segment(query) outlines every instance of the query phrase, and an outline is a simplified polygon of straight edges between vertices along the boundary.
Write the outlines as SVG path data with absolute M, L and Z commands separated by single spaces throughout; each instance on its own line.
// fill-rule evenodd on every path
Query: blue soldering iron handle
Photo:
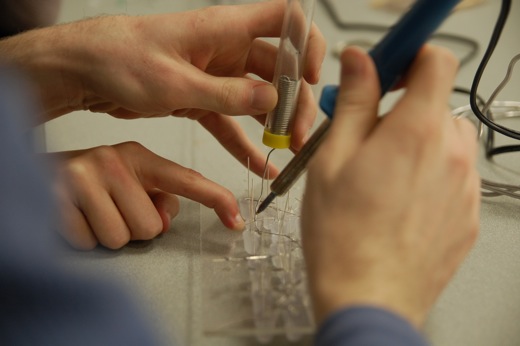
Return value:
M 449 15 L 453 9 L 461 0 L 417 0 L 411 8 L 373 49 L 369 53 L 374 61 L 379 77 L 381 88 L 381 97 L 396 84 L 411 64 L 419 50 L 433 33 Z M 338 90 L 338 86 L 325 86 L 320 99 L 320 107 L 329 118 L 333 117 Z

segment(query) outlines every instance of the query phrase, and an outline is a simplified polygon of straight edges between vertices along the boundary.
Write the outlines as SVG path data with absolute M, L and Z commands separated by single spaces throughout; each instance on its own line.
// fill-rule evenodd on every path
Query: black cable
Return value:
M 495 149 L 494 146 L 494 131 L 488 129 L 487 133 L 487 137 L 485 143 L 485 150 L 486 158 L 489 158 L 495 154 L 489 154 Z M 465 94 L 471 97 L 471 90 L 463 87 L 455 87 L 452 92 Z M 475 96 L 480 107 L 481 106 L 485 106 L 486 102 L 481 95 L 477 94 Z
M 517 152 L 520 151 L 520 145 L 508 145 L 506 146 L 502 146 L 494 148 L 493 148 L 487 152 L 486 151 L 486 155 L 489 159 L 490 158 L 496 155 L 507 153 Z
M 509 145 L 494 147 L 495 131 L 489 129 L 487 132 L 487 137 L 485 143 L 485 154 L 487 159 L 489 159 L 496 155 L 507 153 L 517 152 L 520 151 L 520 145 Z M 452 90 L 455 92 L 464 94 L 471 95 L 471 90 L 463 87 L 456 87 Z M 480 95 L 476 94 L 476 97 L 479 107 L 484 106 L 486 103 Z
M 505 127 L 496 123 L 484 115 L 478 105 L 476 96 L 481 78 L 499 40 L 509 14 L 511 5 L 511 0 L 502 0 L 502 6 L 488 46 L 476 73 L 472 84 L 470 98 L 470 105 L 476 117 L 489 128 L 502 134 L 509 137 L 520 140 L 520 132 Z
M 471 90 L 464 87 L 456 86 L 455 88 L 454 86 L 453 92 L 458 93 L 466 94 L 466 95 L 470 96 L 471 92 Z M 484 99 L 480 95 L 476 94 L 477 101 L 478 101 L 480 105 L 484 106 L 486 103 Z
M 475 75 L 470 93 L 470 104 L 473 111 L 477 118 L 488 127 L 487 138 L 485 144 L 485 154 L 487 159 L 491 159 L 495 155 L 520 151 L 520 145 L 510 145 L 494 147 L 495 131 L 515 139 L 520 139 L 520 132 L 515 131 L 501 125 L 495 123 L 492 119 L 491 106 L 488 111 L 489 117 L 483 114 L 479 107 L 486 104 L 477 92 L 480 81 L 484 71 L 497 45 L 506 22 L 510 11 L 511 0 L 503 0 L 499 16 L 495 25 L 493 33 L 485 53 Z
M 511 0 L 502 0 L 502 4 L 499 16 L 495 25 L 493 33 L 483 58 L 480 63 L 474 78 L 471 90 L 459 87 L 454 88 L 454 92 L 469 94 L 470 98 L 470 105 L 477 118 L 488 127 L 487 138 L 485 142 L 485 154 L 488 159 L 496 155 L 511 152 L 520 151 L 520 145 L 509 145 L 494 148 L 494 131 L 515 139 L 520 139 L 520 132 L 516 131 L 495 123 L 491 118 L 484 115 L 479 107 L 485 105 L 483 98 L 479 96 L 477 92 L 480 81 L 487 64 L 491 57 L 498 42 L 508 17 L 511 5 Z M 345 30 L 349 30 L 368 31 L 382 33 L 388 31 L 391 27 L 376 24 L 364 23 L 346 23 L 342 21 L 330 0 L 320 0 L 320 2 L 336 27 Z M 461 66 L 475 57 L 479 49 L 479 45 L 477 41 L 469 38 L 457 35 L 442 33 L 436 33 L 431 36 L 432 39 L 442 39 L 466 45 L 470 48 L 470 52 L 460 60 Z
M 489 118 L 484 115 L 480 109 L 481 106 L 485 107 L 486 103 L 483 98 L 478 95 L 478 86 L 487 64 L 499 40 L 509 14 L 511 5 L 511 0 L 502 0 L 499 16 L 495 25 L 493 33 L 483 58 L 480 63 L 474 78 L 471 90 L 460 87 L 455 87 L 453 91 L 460 93 L 469 94 L 471 109 L 479 120 L 488 127 L 487 135 L 487 139 L 485 143 L 485 154 L 488 159 L 496 155 L 507 153 L 520 151 L 520 145 L 508 145 L 494 148 L 494 135 L 495 131 L 515 139 L 520 139 L 520 133 L 497 124 L 493 122 L 492 117 L 491 106 L 487 111 Z M 333 22 L 338 28 L 346 30 L 359 30 L 379 32 L 385 32 L 391 28 L 374 24 L 360 23 L 345 23 L 341 21 L 329 0 L 321 0 L 321 3 L 329 15 Z M 482 178 L 482 195 L 490 197 L 505 195 L 511 197 L 520 199 L 520 194 L 516 193 L 520 191 L 520 187 L 495 183 Z M 447 34 L 436 34 L 431 37 L 436 38 L 444 39 L 461 43 L 468 45 L 471 49 L 469 54 L 462 58 L 460 62 L 461 66 L 473 58 L 477 53 L 479 46 L 477 42 L 471 39 L 455 35 Z
M 369 31 L 373 32 L 382 33 L 389 31 L 391 27 L 382 25 L 367 23 L 346 23 L 341 20 L 338 15 L 338 11 L 336 11 L 330 0 L 321 0 L 320 2 L 336 27 L 343 30 Z M 479 46 L 478 42 L 470 38 L 452 34 L 442 33 L 436 33 L 431 36 L 432 39 L 437 39 L 449 41 L 468 46 L 469 48 L 469 53 L 464 56 L 460 61 L 461 67 L 474 58 L 477 54 L 479 50 Z

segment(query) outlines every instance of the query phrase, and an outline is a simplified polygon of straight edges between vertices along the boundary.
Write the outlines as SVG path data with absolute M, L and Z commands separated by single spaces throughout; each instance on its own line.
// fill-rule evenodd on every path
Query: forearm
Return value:
M 0 59 L 5 60 L 19 68 L 31 78 L 39 93 L 44 111 L 41 118 L 41 123 L 76 110 L 88 110 L 105 113 L 124 108 L 124 112 L 139 114 L 133 117 L 150 116 L 135 112 L 137 108 L 145 110 L 150 107 L 150 99 L 142 100 L 152 94 L 150 87 L 164 91 L 167 86 L 158 86 L 158 76 L 165 78 L 164 69 L 173 71 L 161 47 L 153 44 L 154 32 L 147 37 L 142 32 L 141 24 L 151 26 L 154 22 L 154 18 L 143 19 L 127 16 L 104 16 L 41 29 L 32 30 L 0 41 Z M 158 111 L 152 110 L 150 115 L 170 113 L 171 109 L 162 108 Z M 122 104 L 134 101 L 136 104 L 126 108 Z M 146 44 L 151 49 L 142 49 Z M 165 79 L 169 84 L 173 79 Z
M 4 39 L 0 41 L 0 49 L 1 59 L 9 64 L 14 66 L 27 75 L 33 83 L 40 98 L 42 109 L 41 117 L 36 121 L 44 122 L 75 110 L 81 109 L 82 95 L 81 80 L 78 76 L 79 63 L 84 57 L 79 57 L 76 49 L 77 43 L 72 42 L 76 36 L 69 31 L 77 29 L 70 25 L 60 25 L 47 28 L 33 30 Z

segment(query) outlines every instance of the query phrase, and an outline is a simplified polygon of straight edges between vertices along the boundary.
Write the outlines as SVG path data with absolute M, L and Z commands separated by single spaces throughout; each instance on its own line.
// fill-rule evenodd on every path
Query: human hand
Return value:
M 198 120 L 229 152 L 245 165 L 249 159 L 251 171 L 262 174 L 265 157 L 249 140 L 237 123 L 229 115 L 251 115 L 261 123 L 265 124 L 265 113 L 275 107 L 278 94 L 272 84 L 278 48 L 259 38 L 266 37 L 278 37 L 281 31 L 286 1 L 274 0 L 255 4 L 210 7 L 190 12 L 131 17 L 127 16 L 106 16 L 27 33 L 3 42 L 3 49 L 28 71 L 40 87 L 48 119 L 79 109 L 88 109 L 94 112 L 103 112 L 124 119 L 173 115 Z M 309 84 L 317 83 L 325 51 L 325 40 L 314 25 L 310 34 L 299 108 L 292 134 L 292 148 L 298 151 L 314 121 L 317 110 Z M 30 53 L 18 48 L 31 45 Z M 270 167 L 271 176 L 276 176 L 276 167 Z M 266 81 L 251 78 L 253 74 Z
M 427 46 L 421 50 L 406 77 L 404 94 L 389 113 L 381 119 L 377 117 L 380 92 L 377 74 L 369 56 L 357 49 L 347 49 L 342 56 L 341 85 L 334 117 L 328 135 L 309 164 L 308 178 L 302 213 L 302 236 L 311 293 L 317 321 L 321 322 L 327 315 L 340 308 L 357 305 L 373 305 L 389 309 L 401 315 L 417 326 L 421 325 L 435 300 L 455 272 L 476 239 L 479 225 L 480 179 L 476 169 L 477 145 L 475 128 L 465 119 L 453 119 L 447 106 L 457 68 L 456 59 L 443 49 Z
M 62 218 L 62 235 L 75 248 L 87 250 L 93 248 L 99 243 L 108 248 L 115 249 L 122 247 L 131 240 L 148 240 L 169 229 L 171 219 L 176 216 L 179 210 L 179 202 L 177 195 L 186 197 L 201 203 L 209 208 L 213 208 L 225 226 L 232 229 L 242 229 L 244 224 L 239 212 L 237 203 L 232 193 L 221 186 L 205 178 L 200 174 L 156 155 L 134 141 L 111 146 L 103 146 L 90 149 L 51 154 L 55 156 L 58 169 L 55 185 Z

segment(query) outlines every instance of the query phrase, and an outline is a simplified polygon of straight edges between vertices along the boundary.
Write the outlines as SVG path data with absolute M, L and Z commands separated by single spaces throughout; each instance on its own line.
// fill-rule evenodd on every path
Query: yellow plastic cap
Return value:
M 262 142 L 267 146 L 277 149 L 285 149 L 290 147 L 291 136 L 289 135 L 278 135 L 270 133 L 266 128 L 264 131 Z

